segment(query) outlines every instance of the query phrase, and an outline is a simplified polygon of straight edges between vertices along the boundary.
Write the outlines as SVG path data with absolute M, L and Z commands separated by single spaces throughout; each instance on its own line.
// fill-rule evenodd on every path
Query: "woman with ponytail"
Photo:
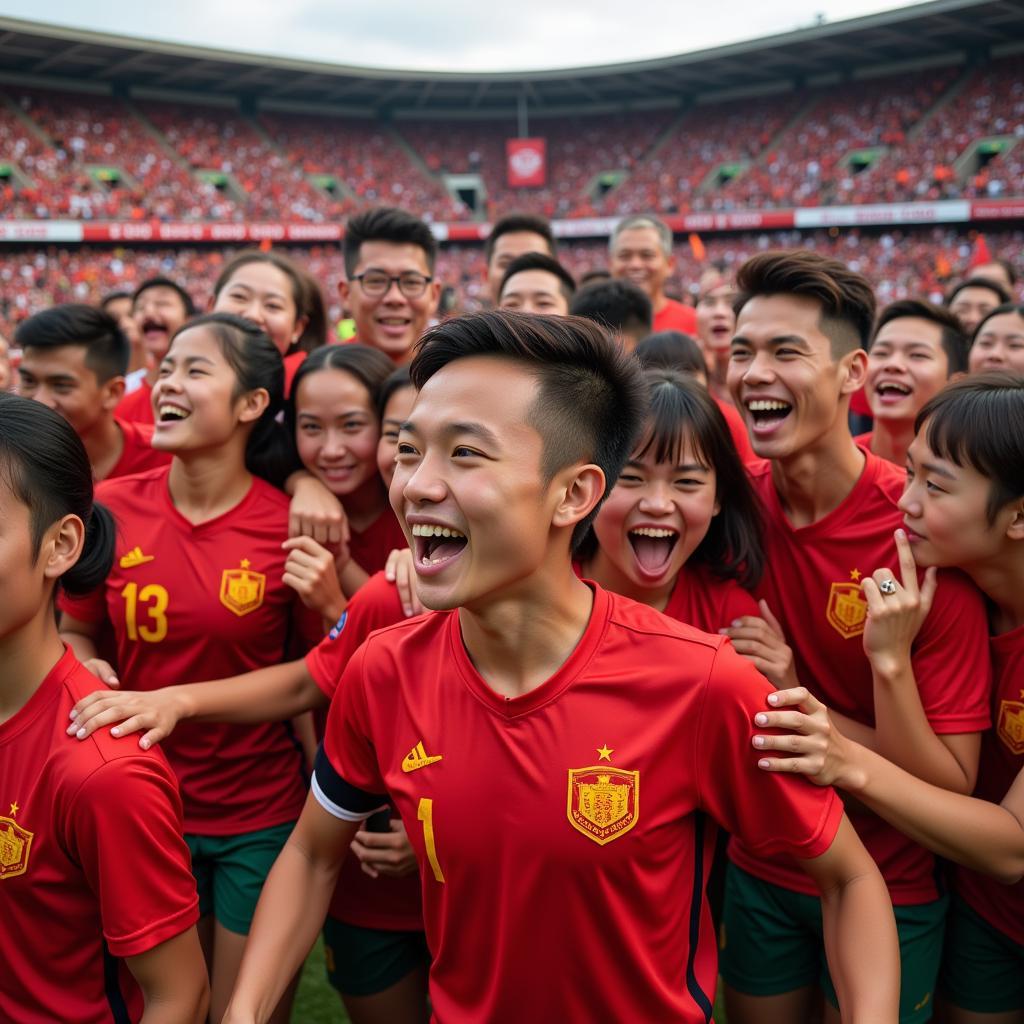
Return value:
M 98 492 L 118 522 L 114 564 L 102 585 L 84 598 L 62 598 L 63 634 L 83 660 L 96 659 L 96 639 L 107 624 L 113 628 L 118 672 L 97 659 L 89 665 L 109 685 L 143 691 L 229 675 L 280 663 L 296 650 L 296 624 L 310 644 L 322 635 L 320 618 L 302 610 L 294 591 L 284 582 L 289 499 L 275 487 L 288 474 L 292 447 L 278 415 L 283 406 L 284 372 L 281 355 L 269 337 L 252 322 L 230 314 L 215 313 L 193 319 L 174 336 L 152 392 L 156 422 L 153 445 L 174 455 L 169 467 L 104 483 Z M 264 879 L 306 798 L 303 752 L 290 722 L 251 725 L 184 725 L 163 748 L 182 788 L 185 833 L 200 894 L 200 933 L 211 970 L 211 1019 L 220 1019 L 232 986 L 255 904 Z M 289 1007 L 281 1005 L 274 1020 L 286 1021 Z
M 18 1024 L 41 1020 L 187 1022 L 205 1021 L 208 989 L 196 927 L 197 898 L 181 827 L 181 806 L 174 777 L 163 756 L 102 734 L 86 745 L 69 742 L 64 729 L 72 706 L 95 686 L 95 679 L 60 641 L 52 606 L 58 588 L 70 594 L 94 589 L 109 573 L 115 542 L 115 528 L 108 511 L 93 503 L 92 472 L 83 444 L 65 420 L 40 403 L 0 393 L 0 726 L 0 867 L 4 926 L 0 931 L 3 1019 Z

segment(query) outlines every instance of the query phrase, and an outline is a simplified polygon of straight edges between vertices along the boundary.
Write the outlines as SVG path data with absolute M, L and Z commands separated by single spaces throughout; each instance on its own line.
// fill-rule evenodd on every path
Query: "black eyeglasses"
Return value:
M 382 297 L 389 291 L 392 284 L 396 282 L 400 291 L 407 299 L 417 299 L 424 295 L 433 278 L 414 272 L 408 272 L 397 275 L 389 275 L 381 271 L 371 270 L 355 276 L 351 279 L 360 284 L 362 290 L 368 297 Z

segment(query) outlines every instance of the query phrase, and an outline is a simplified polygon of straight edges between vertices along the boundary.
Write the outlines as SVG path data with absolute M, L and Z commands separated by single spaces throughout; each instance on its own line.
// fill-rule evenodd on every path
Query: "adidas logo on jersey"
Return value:
M 423 742 L 421 740 L 405 757 L 402 762 L 401 767 L 404 772 L 408 773 L 442 760 L 443 755 L 439 755 L 431 756 L 426 753 Z
M 134 568 L 148 562 L 153 561 L 155 556 L 150 556 L 144 555 L 141 548 L 137 546 L 120 558 L 119 563 L 120 567 L 124 569 Z

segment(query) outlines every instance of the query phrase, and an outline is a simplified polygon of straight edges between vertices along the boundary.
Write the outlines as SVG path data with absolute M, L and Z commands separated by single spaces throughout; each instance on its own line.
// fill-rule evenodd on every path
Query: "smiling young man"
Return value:
M 797 678 L 815 694 L 824 694 L 845 732 L 926 781 L 957 792 L 971 792 L 976 775 L 981 732 L 988 727 L 990 676 L 985 609 L 977 591 L 960 575 L 942 575 L 934 604 L 913 646 L 911 677 L 869 661 L 864 652 L 867 605 L 859 581 L 898 561 L 893 534 L 903 521 L 898 504 L 906 473 L 855 444 L 847 424 L 850 395 L 864 383 L 868 361 L 864 349 L 874 322 L 875 300 L 868 281 L 841 263 L 810 252 L 766 252 L 747 261 L 738 274 L 737 320 L 728 375 L 730 390 L 746 419 L 755 454 L 769 461 L 750 470 L 765 516 L 766 571 L 755 595 L 766 600 L 793 651 Z M 824 961 L 819 899 L 790 859 L 762 854 L 736 835 L 731 843 L 724 918 L 722 967 L 730 1024 L 791 1024 L 807 1020 L 817 984 L 834 1000 Z M 900 1020 L 905 1024 L 930 1020 L 947 903 L 936 887 L 933 856 L 871 814 L 853 807 L 849 815 L 889 886 L 900 934 L 902 984 Z M 775 632 L 764 620 L 749 618 L 727 631 L 740 651 L 751 656 L 774 641 Z
M 62 304 L 37 313 L 20 324 L 14 337 L 24 353 L 18 371 L 20 393 L 51 408 L 67 420 L 83 442 L 97 482 L 167 465 L 170 455 L 152 448 L 153 427 L 143 423 L 120 421 L 114 416 L 124 392 L 130 345 L 113 317 L 92 306 L 81 304 Z
M 893 302 L 880 313 L 869 348 L 865 391 L 874 422 L 873 431 L 856 437 L 857 442 L 882 458 L 902 468 L 906 463 L 906 454 L 915 432 L 914 423 L 921 408 L 953 378 L 967 372 L 968 341 L 956 317 L 950 311 L 922 300 L 906 299 Z
M 630 453 L 644 410 L 639 367 L 595 325 L 578 319 L 487 313 L 448 321 L 428 334 L 410 370 L 419 395 L 401 434 L 391 496 L 413 549 L 421 600 L 438 612 L 376 632 L 349 662 L 332 708 L 304 814 L 266 884 L 226 1022 L 262 1022 L 316 936 L 345 851 L 359 823 L 393 796 L 420 862 L 426 931 L 433 958 L 430 985 L 434 1018 L 445 1023 L 608 1020 L 707 1022 L 712 1012 L 716 972 L 714 944 L 704 893 L 715 834 L 703 811 L 761 850 L 795 854 L 825 893 L 830 952 L 850 1022 L 889 1021 L 896 1005 L 896 943 L 890 907 L 880 877 L 831 794 L 796 785 L 761 786 L 749 749 L 749 713 L 762 707 L 770 685 L 726 643 L 577 579 L 571 552 Z
M 348 221 L 344 241 L 345 280 L 339 283 L 339 295 L 355 321 L 356 335 L 352 340 L 383 351 L 398 366 L 412 359 L 413 350 L 437 308 L 441 286 L 433 277 L 437 245 L 429 226 L 417 217 L 398 208 L 380 207 L 357 214 Z

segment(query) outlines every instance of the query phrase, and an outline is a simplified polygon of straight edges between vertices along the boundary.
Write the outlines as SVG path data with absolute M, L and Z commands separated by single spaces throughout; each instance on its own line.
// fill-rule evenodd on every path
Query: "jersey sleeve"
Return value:
M 916 639 L 912 653 L 912 664 L 924 711 L 936 735 L 985 731 L 991 724 L 992 669 L 990 657 L 987 614 L 981 594 L 966 576 L 956 571 L 940 571 L 933 605 Z
M 754 732 L 753 715 L 767 709 L 766 698 L 775 688 L 727 643 L 719 648 L 707 683 L 698 723 L 692 766 L 703 808 L 732 834 L 738 835 L 747 847 L 760 854 L 788 853 L 803 858 L 813 858 L 825 853 L 836 836 L 844 807 L 833 789 L 818 787 L 798 776 L 765 772 L 757 767 L 758 754 L 751 742 Z
M 66 807 L 66 845 L 72 857 L 80 866 L 98 901 L 104 937 L 113 956 L 128 957 L 144 953 L 190 928 L 198 919 L 198 902 L 188 849 L 182 835 L 182 811 L 176 783 L 169 767 L 159 759 L 139 756 L 120 758 L 105 763 L 84 781 Z
M 330 707 L 323 741 L 316 757 L 311 788 L 316 799 L 324 809 L 341 820 L 359 821 L 388 806 L 388 800 L 369 733 L 364 686 L 366 648 L 364 645 L 346 668 Z

